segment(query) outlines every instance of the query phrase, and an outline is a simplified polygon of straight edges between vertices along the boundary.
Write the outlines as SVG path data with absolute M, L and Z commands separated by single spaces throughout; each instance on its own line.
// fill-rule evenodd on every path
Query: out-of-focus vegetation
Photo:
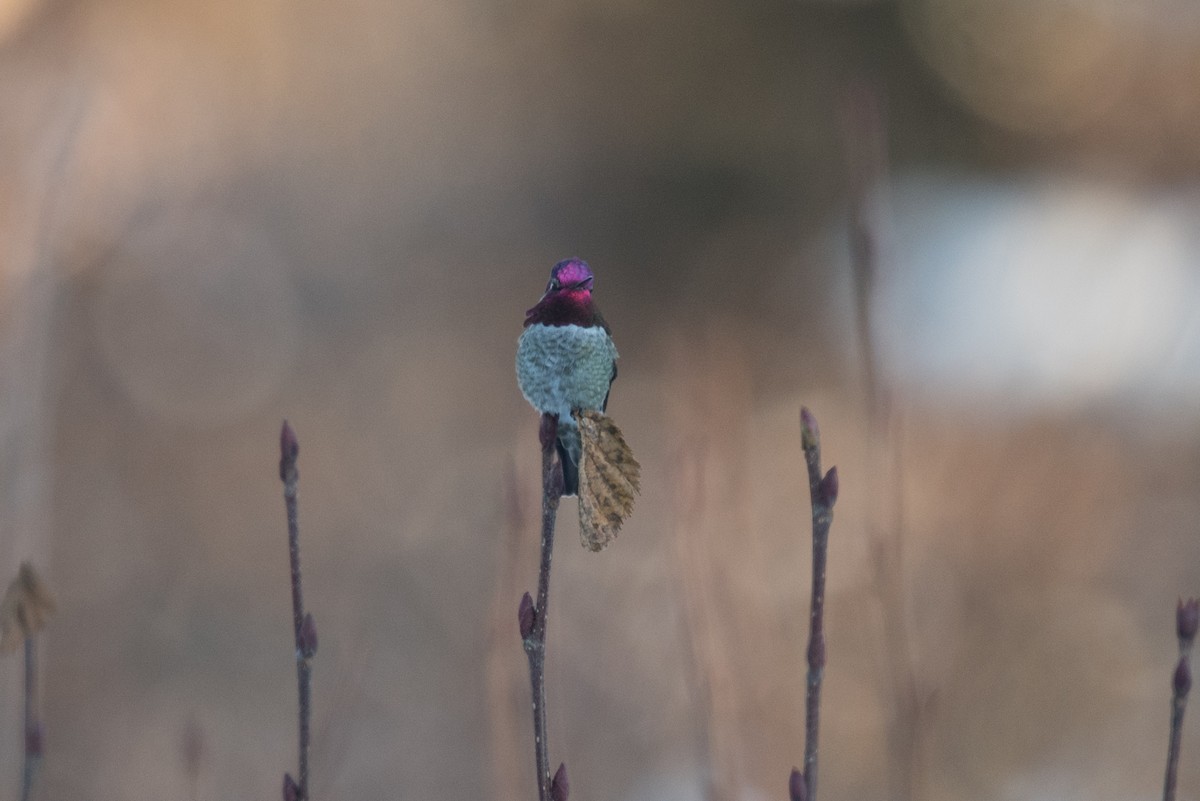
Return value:
M 315 668 L 313 797 L 520 798 L 533 787 L 524 662 L 512 612 L 536 565 L 537 419 L 516 390 L 512 359 L 521 322 L 558 258 L 586 257 L 622 359 L 610 407 L 643 465 L 642 496 L 618 543 L 598 556 L 573 547 L 571 502 L 564 502 L 548 671 L 551 734 L 578 796 L 603 801 L 778 798 L 801 749 L 809 531 L 797 416 L 802 402 L 820 416 L 827 461 L 838 464 L 842 485 L 830 556 L 821 787 L 823 798 L 894 798 L 896 710 L 918 710 L 907 774 L 922 799 L 1130 798 L 1157 794 L 1165 749 L 1172 604 L 1200 587 L 1200 276 L 1198 272 L 1200 15 L 1184 0 L 1124 4 L 1089 0 L 702 3 L 421 1 L 0 0 L 0 567 L 33 558 L 55 588 L 59 613 L 40 650 L 46 747 L 41 798 L 273 797 L 294 753 L 293 655 L 274 443 L 283 416 L 304 433 L 303 495 L 307 603 L 321 614 L 321 658 Z M 881 249 L 869 306 L 887 421 L 867 402 L 847 244 L 848 172 L 842 102 L 848 86 L 867 83 L 884 97 L 889 167 L 868 198 Z M 0 788 L 18 785 L 20 665 L 0 659 Z M 1183 736 L 1182 789 L 1200 787 L 1194 716 Z M 899 657 L 882 620 L 904 623 Z

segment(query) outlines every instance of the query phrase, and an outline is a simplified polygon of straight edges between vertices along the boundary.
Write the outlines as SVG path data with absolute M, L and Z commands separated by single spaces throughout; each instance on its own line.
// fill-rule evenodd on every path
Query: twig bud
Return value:
M 285 773 L 283 784 L 283 801 L 299 801 L 299 787 L 289 773 Z
M 1173 688 L 1176 696 L 1182 697 L 1187 695 L 1190 689 L 1192 680 L 1190 668 L 1188 661 L 1186 657 L 1181 657 L 1179 661 L 1173 676 Z
M 318 639 L 317 630 L 314 617 L 311 613 L 307 613 L 304 618 L 300 629 L 299 648 L 301 656 L 305 659 L 310 659 L 314 657 L 316 653 L 318 645 Z
M 801 423 L 802 445 L 803 449 L 807 451 L 819 448 L 820 440 L 820 434 L 818 425 L 815 417 L 807 407 L 802 407 L 801 412 Z
M 821 481 L 819 487 L 820 497 L 828 507 L 832 508 L 837 501 L 839 489 L 839 480 L 836 466 L 830 468 Z
M 789 793 L 791 801 L 807 801 L 807 788 L 804 775 L 798 768 L 793 768 L 789 778 Z
M 522 640 L 527 640 L 532 635 L 535 621 L 535 610 L 533 600 L 529 592 L 525 592 L 520 600 L 518 612 L 519 629 Z
M 1186 602 L 1180 599 L 1177 609 L 1177 635 L 1183 648 L 1190 648 L 1200 625 L 1200 602 L 1195 598 L 1189 598 Z
M 294 482 L 298 477 L 298 472 L 296 468 L 299 447 L 297 437 L 294 430 L 285 419 L 281 428 L 280 443 L 281 456 L 280 465 L 280 480 L 286 483 Z
M 565 763 L 561 763 L 552 780 L 551 787 L 551 797 L 552 801 L 567 801 L 569 794 L 569 783 Z

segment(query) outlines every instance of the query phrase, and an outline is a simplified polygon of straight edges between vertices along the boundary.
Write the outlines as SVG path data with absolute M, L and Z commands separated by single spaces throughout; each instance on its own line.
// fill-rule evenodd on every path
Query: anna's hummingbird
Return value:
M 592 300 L 594 276 L 586 262 L 568 258 L 553 267 L 545 292 L 537 304 L 526 312 L 523 332 L 519 339 L 516 366 L 519 385 L 524 396 L 538 412 L 558 415 L 557 449 L 563 467 L 564 495 L 577 495 L 581 446 L 578 427 L 572 415 L 575 410 L 605 411 L 611 384 L 617 374 L 616 360 L 618 355 L 607 325 Z

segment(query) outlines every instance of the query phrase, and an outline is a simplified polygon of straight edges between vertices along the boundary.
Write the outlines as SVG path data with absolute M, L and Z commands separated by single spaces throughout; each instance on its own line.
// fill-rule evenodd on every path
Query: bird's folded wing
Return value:
M 640 492 L 640 465 L 634 457 L 619 428 L 610 417 L 596 411 L 575 411 L 573 415 L 579 427 L 582 449 L 579 467 L 579 507 L 581 540 L 585 547 L 593 551 L 602 550 L 615 538 L 622 524 L 631 515 L 635 495 Z

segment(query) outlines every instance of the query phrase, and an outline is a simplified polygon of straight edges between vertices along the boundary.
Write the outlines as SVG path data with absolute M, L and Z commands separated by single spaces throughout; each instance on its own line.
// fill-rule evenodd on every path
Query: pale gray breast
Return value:
M 571 409 L 600 409 L 608 391 L 617 351 L 606 331 L 602 327 L 550 326 L 535 324 L 525 329 L 519 340 L 517 366 L 518 381 L 523 395 L 539 411 L 559 414 L 561 421 L 569 421 Z

